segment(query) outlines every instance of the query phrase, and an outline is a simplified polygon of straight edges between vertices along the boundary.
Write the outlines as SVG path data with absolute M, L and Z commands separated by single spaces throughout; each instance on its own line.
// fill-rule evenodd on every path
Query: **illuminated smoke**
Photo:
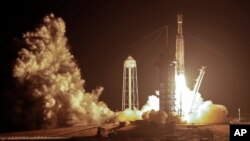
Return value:
M 133 110 L 128 108 L 126 109 L 125 110 L 120 112 L 119 114 L 118 112 L 118 118 L 117 116 L 118 121 L 124 122 L 129 121 L 141 120 L 142 118 L 142 116 L 143 112 L 139 110 L 133 109 Z
M 142 107 L 141 111 L 143 112 L 152 111 L 150 110 L 159 111 L 159 91 L 155 91 L 156 95 L 153 95 L 149 96 L 147 101 L 146 104 Z
M 214 104 L 210 101 L 204 101 L 200 93 L 196 93 L 192 90 L 189 89 L 186 84 L 185 76 L 184 74 L 180 74 L 176 76 L 176 90 L 175 99 L 176 109 L 174 110 L 178 111 L 180 108 L 180 101 L 182 104 L 181 109 L 182 107 L 183 121 L 190 123 L 221 123 L 226 122 L 227 111 L 226 107 L 222 105 L 218 105 Z M 196 98 L 193 100 L 194 96 Z
M 149 121 L 157 123 L 165 123 L 168 117 L 167 113 L 163 111 L 149 110 L 151 111 L 147 111 L 143 113 L 142 118 Z
M 118 112 L 118 121 L 123 121 L 121 122 L 129 121 L 133 121 L 137 120 L 146 119 L 152 121 L 157 121 L 156 119 L 168 117 L 166 115 L 159 112 L 159 100 L 158 95 L 159 97 L 159 91 L 155 91 L 156 95 L 152 95 L 148 97 L 148 99 L 146 103 L 141 109 L 142 110 L 133 109 L 133 110 L 128 108 L 123 111 L 122 110 L 119 114 Z M 162 121 L 161 119 L 160 121 Z
M 197 112 L 194 112 L 189 115 L 187 121 L 190 123 L 205 123 L 209 124 L 218 123 L 225 123 L 227 120 L 227 110 L 225 106 L 221 105 L 213 104 L 212 101 L 205 101 L 197 108 Z
M 107 106 L 105 103 L 99 101 L 99 97 L 103 91 L 103 87 L 98 87 L 90 93 L 85 92 L 83 87 L 84 81 L 81 77 L 80 71 L 74 60 L 73 56 L 69 51 L 67 43 L 67 39 L 65 36 L 65 23 L 61 18 L 57 18 L 52 14 L 45 17 L 39 27 L 33 32 L 27 32 L 23 36 L 26 47 L 21 49 L 18 55 L 14 68 L 13 75 L 25 92 L 23 103 L 20 108 L 22 112 L 23 119 L 29 120 L 27 124 L 30 124 L 34 128 L 51 128 L 65 126 L 100 124 L 106 122 L 112 118 L 113 118 L 114 114 Z

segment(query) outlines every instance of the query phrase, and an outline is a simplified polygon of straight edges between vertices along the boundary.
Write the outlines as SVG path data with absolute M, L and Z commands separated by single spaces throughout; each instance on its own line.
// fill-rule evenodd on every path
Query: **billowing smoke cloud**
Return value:
M 159 111 L 159 100 L 158 95 L 159 97 L 159 91 L 155 91 L 155 95 L 153 95 L 149 96 L 147 101 L 145 105 L 143 106 L 142 106 L 141 110 L 136 109 L 132 109 L 134 110 L 128 108 L 123 111 L 119 112 L 117 118 L 118 121 L 123 121 L 121 122 L 129 121 L 142 120 L 142 119 L 150 121 L 164 123 L 167 118 L 167 114 L 165 112 Z
M 156 95 L 152 95 L 148 97 L 148 99 L 146 103 L 142 108 L 141 111 L 146 112 L 153 110 L 158 111 L 159 109 L 159 91 L 158 90 L 156 91 L 155 92 Z
M 103 91 L 103 87 L 98 87 L 90 93 L 85 92 L 83 87 L 84 81 L 81 77 L 80 71 L 74 60 L 73 56 L 69 51 L 67 43 L 67 39 L 65 36 L 65 23 L 61 18 L 57 18 L 52 14 L 45 17 L 39 27 L 33 32 L 28 32 L 22 36 L 26 47 L 21 49 L 18 55 L 15 66 L 14 65 L 13 75 L 19 83 L 24 93 L 22 100 L 18 106 L 19 111 L 23 118 L 33 128 L 51 128 L 65 126 L 100 124 L 106 122 L 114 117 L 114 113 L 107 107 L 105 103 L 99 101 L 99 97 Z
M 188 121 L 190 123 L 204 123 L 208 124 L 219 123 L 223 123 L 227 122 L 227 116 L 228 112 L 225 106 L 216 104 L 213 104 L 212 101 L 206 101 L 199 105 L 199 106 L 196 110 L 196 112 L 193 112 L 189 114 Z
M 145 105 L 142 107 L 141 111 L 143 112 L 142 117 L 145 120 L 151 121 L 157 123 L 165 123 L 167 118 L 168 118 L 168 116 L 166 112 L 159 110 L 159 90 L 156 90 L 154 95 L 149 96 L 147 101 Z
M 216 123 L 222 123 L 226 122 L 227 112 L 228 114 L 226 107 L 222 105 L 213 104 L 212 101 L 204 101 L 200 93 L 195 93 L 195 91 L 188 88 L 186 84 L 185 76 L 183 75 L 180 75 L 176 76 L 176 92 L 175 96 L 176 100 L 176 106 L 180 105 L 180 100 L 182 104 L 183 120 L 189 123 L 201 123 L 205 124 Z M 181 92 L 183 94 L 180 96 Z M 176 112 L 179 109 L 177 108 Z
M 166 121 L 168 117 L 167 113 L 163 111 L 159 110 L 161 111 L 149 110 L 151 111 L 147 111 L 143 113 L 142 118 L 149 121 L 157 123 L 166 123 Z
M 117 120 L 123 122 L 130 121 L 141 120 L 142 118 L 142 116 L 143 112 L 139 110 L 135 109 L 133 109 L 133 110 L 128 108 L 126 109 L 125 110 L 118 113 Z

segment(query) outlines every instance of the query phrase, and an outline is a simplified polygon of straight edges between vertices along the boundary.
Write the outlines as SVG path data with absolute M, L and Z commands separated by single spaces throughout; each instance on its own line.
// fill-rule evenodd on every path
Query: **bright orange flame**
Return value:
M 192 91 L 187 87 L 186 82 L 185 75 L 183 74 L 178 74 L 180 75 L 176 75 L 175 80 L 176 84 L 175 97 L 175 110 L 180 113 L 183 117 L 183 120 L 187 121 L 189 118 L 188 116 L 191 109 L 190 109 L 191 107 L 194 95 L 193 91 Z

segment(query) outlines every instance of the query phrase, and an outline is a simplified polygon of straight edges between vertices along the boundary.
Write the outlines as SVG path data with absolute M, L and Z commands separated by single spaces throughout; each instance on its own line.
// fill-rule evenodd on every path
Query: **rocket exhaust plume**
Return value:
M 212 101 L 204 101 L 199 92 L 195 92 L 195 90 L 191 90 L 187 87 L 185 77 L 185 75 L 181 74 L 180 75 L 176 75 L 176 90 L 175 95 L 176 101 L 175 101 L 177 106 L 180 103 L 182 103 L 181 107 L 175 106 L 177 111 L 181 108 L 182 114 L 182 119 L 184 122 L 191 123 L 201 123 L 205 124 L 216 123 L 222 123 L 226 122 L 227 110 L 225 106 L 221 105 L 213 104 Z
M 21 49 L 13 69 L 13 75 L 20 85 L 24 92 L 23 98 L 19 107 L 19 113 L 22 118 L 32 129 L 41 128 L 52 128 L 66 126 L 100 124 L 105 122 L 114 117 L 114 112 L 111 111 L 104 102 L 99 101 L 99 97 L 103 91 L 103 87 L 98 87 L 90 93 L 85 92 L 83 85 L 84 85 L 84 81 L 81 77 L 80 70 L 77 65 L 72 54 L 70 53 L 65 35 L 65 22 L 60 18 L 54 17 L 54 15 L 50 14 L 43 19 L 41 24 L 35 31 L 24 33 L 23 38 L 26 47 Z
M 200 74 L 197 80 L 194 90 L 191 90 L 187 87 L 186 82 L 185 76 L 184 57 L 184 39 L 182 26 L 183 22 L 183 16 L 179 13 L 177 16 L 177 21 L 178 27 L 177 25 L 176 47 L 176 51 L 175 58 L 177 62 L 175 70 L 175 112 L 176 110 L 184 122 L 185 121 L 189 123 L 218 123 L 225 122 L 226 120 L 227 110 L 224 106 L 220 105 L 216 105 L 214 104 L 210 101 L 206 101 L 204 102 L 201 96 L 198 92 L 200 84 L 205 72 L 205 67 L 204 67 L 200 70 Z

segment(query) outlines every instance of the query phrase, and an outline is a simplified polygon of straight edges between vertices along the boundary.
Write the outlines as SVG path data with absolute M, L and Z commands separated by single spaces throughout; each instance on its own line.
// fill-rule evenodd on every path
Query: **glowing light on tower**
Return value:
M 130 56 L 124 61 L 123 78 L 123 83 L 122 100 L 122 110 L 124 110 L 128 108 L 131 109 L 139 109 L 138 91 L 137 74 L 136 61 Z

